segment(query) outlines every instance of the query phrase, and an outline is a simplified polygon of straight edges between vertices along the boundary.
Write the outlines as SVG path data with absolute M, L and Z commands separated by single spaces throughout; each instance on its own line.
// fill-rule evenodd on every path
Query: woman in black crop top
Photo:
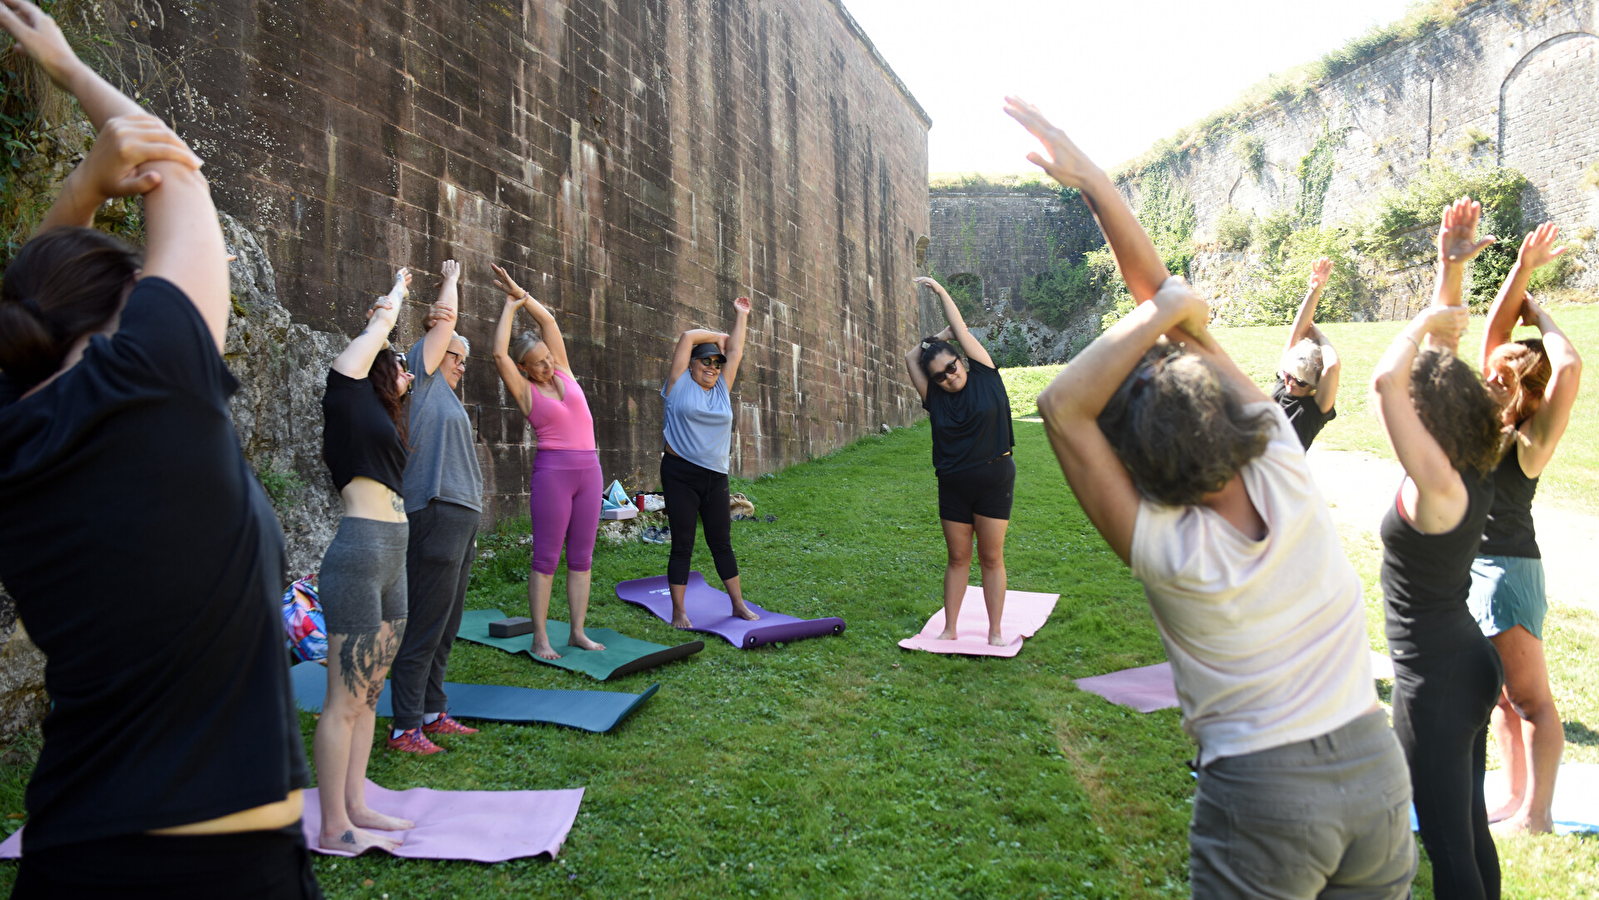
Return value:
M 67 180 L 41 227 L 7 267 L 0 297 L 0 572 L 31 638 L 46 654 L 45 684 L 51 699 L 40 755 L 27 783 L 21 860 L 11 897 L 144 896 L 319 897 L 299 823 L 309 773 L 286 667 L 279 604 L 285 573 L 283 534 L 268 500 L 241 452 L 227 402 L 238 386 L 221 357 L 230 308 L 227 250 L 199 159 L 162 122 L 113 88 L 76 58 L 52 20 L 29 2 L 0 4 L 0 25 L 57 85 L 73 94 L 98 133 L 93 149 Z M 147 240 L 142 254 L 90 226 L 107 198 L 142 195 Z M 163 597 L 155 614 L 138 596 L 158 584 Z
M 360 853 L 373 847 L 392 851 L 400 842 L 365 830 L 392 831 L 412 828 L 411 822 L 371 810 L 365 803 L 364 785 L 378 698 L 407 624 L 406 561 L 408 529 L 402 492 L 405 461 L 406 398 L 412 377 L 387 341 L 412 276 L 402 267 L 389 294 L 373 303 L 365 330 L 333 361 L 324 398 L 324 456 L 344 505 L 344 516 L 322 562 L 318 588 L 328 635 L 328 685 L 325 706 L 316 728 L 314 750 L 322 815 L 319 842 L 324 848 Z
M 957 621 L 970 574 L 973 538 L 975 532 L 991 645 L 1004 646 L 1000 628 L 1007 582 L 1003 551 L 1013 498 L 1015 477 L 1010 407 L 1004 384 L 988 352 L 969 331 L 954 301 L 937 281 L 923 276 L 914 280 L 933 289 L 940 297 L 949 327 L 906 352 L 907 371 L 931 419 L 933 458 L 938 479 L 940 517 L 948 551 L 944 588 L 945 628 L 939 639 L 957 639 Z M 967 355 L 964 363 L 949 341 L 953 338 Z
M 1384 551 L 1381 573 L 1389 648 L 1394 663 L 1393 720 L 1410 769 L 1420 835 L 1432 862 L 1435 895 L 1453 898 L 1498 898 L 1500 877 L 1482 786 L 1488 721 L 1503 682 L 1498 654 L 1477 627 L 1466 606 L 1471 567 L 1493 497 L 1491 474 L 1499 448 L 1498 408 L 1475 371 L 1452 352 L 1467 322 L 1467 310 L 1459 304 L 1463 264 L 1484 245 L 1474 238 L 1480 207 L 1464 199 L 1446 208 L 1440 242 L 1439 304 L 1422 311 L 1394 340 L 1372 376 L 1379 418 L 1405 472 L 1397 498 L 1380 525 Z
M 1539 478 L 1564 433 L 1579 390 L 1582 359 L 1548 313 L 1525 292 L 1532 271 L 1563 253 L 1554 247 L 1558 229 L 1547 222 L 1525 237 L 1519 256 L 1489 312 L 1482 350 L 1482 370 L 1490 390 L 1502 407 L 1502 423 L 1512 438 L 1494 472 L 1495 496 L 1472 572 L 1471 609 L 1478 623 L 1500 653 L 1506 681 L 1490 724 L 1510 783 L 1507 801 L 1488 815 L 1498 831 L 1549 832 L 1553 827 L 1551 807 L 1564 742 L 1563 727 L 1549 687 L 1542 637 L 1546 601 L 1543 568 L 1530 509 Z M 1511 341 L 1516 321 L 1539 329 L 1542 338 Z

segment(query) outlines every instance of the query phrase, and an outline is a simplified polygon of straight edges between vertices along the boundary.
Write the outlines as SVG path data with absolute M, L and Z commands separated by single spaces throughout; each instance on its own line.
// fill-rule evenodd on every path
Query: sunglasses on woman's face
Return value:
M 396 358 L 399 368 L 402 373 L 408 373 L 409 371 L 408 361 L 406 357 L 396 354 Z
M 954 376 L 959 370 L 959 359 L 954 359 L 943 370 L 932 373 L 930 377 L 934 384 L 942 384 L 945 380 Z
M 725 360 L 718 357 L 711 357 L 698 360 L 705 367 L 719 370 L 723 368 Z

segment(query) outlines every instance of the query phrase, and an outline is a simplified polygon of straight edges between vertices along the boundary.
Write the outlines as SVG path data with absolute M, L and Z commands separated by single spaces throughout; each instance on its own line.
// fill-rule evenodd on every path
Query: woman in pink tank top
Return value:
M 590 593 L 592 560 L 602 502 L 603 480 L 597 456 L 593 419 L 584 394 L 572 374 L 562 336 L 553 315 L 496 265 L 495 285 L 507 294 L 495 335 L 494 356 L 499 375 L 537 435 L 537 450 L 530 482 L 530 512 L 533 536 L 532 566 L 529 581 L 530 614 L 535 624 L 534 654 L 551 661 L 562 656 L 550 645 L 546 624 L 553 583 L 564 542 L 567 556 L 567 594 L 571 616 L 569 646 L 584 650 L 604 650 L 604 646 L 586 637 L 584 625 Z M 525 307 L 533 317 L 543 339 L 525 331 L 512 346 L 510 338 L 517 309 Z

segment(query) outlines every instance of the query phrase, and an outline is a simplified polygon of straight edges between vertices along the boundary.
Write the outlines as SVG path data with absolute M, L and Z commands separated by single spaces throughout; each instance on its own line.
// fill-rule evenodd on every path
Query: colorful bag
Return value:
M 293 583 L 282 598 L 282 614 L 288 637 L 287 643 L 290 651 L 298 660 L 305 661 L 325 660 L 328 650 L 326 627 L 315 584 L 316 574 L 314 573 Z

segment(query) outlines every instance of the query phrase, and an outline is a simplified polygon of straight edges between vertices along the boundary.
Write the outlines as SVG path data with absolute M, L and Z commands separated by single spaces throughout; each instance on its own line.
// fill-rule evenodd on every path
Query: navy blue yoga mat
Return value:
M 610 732 L 658 690 L 659 685 L 652 685 L 641 694 L 601 691 L 530 689 L 510 686 L 446 683 L 445 689 L 450 699 L 450 713 L 457 718 L 518 723 L 547 723 L 598 733 Z M 324 703 L 327 684 L 327 669 L 319 663 L 305 662 L 292 667 L 291 674 L 296 701 L 302 710 L 320 712 Z M 376 709 L 379 716 L 392 716 L 390 684 L 386 681 Z

